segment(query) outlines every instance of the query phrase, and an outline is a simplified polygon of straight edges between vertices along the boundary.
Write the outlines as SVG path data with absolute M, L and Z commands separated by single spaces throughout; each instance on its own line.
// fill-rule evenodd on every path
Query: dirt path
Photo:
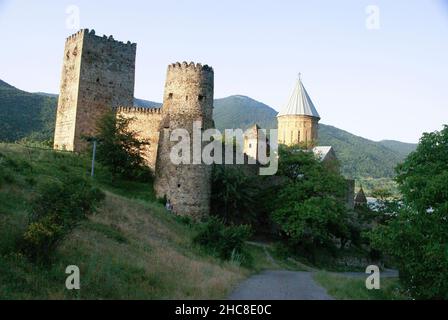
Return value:
M 321 286 L 314 280 L 313 276 L 317 270 L 312 268 L 307 267 L 302 271 L 274 270 L 265 271 L 260 274 L 251 277 L 239 285 L 228 298 L 230 300 L 333 300 L 334 298 L 327 294 L 326 289 Z M 252 242 L 250 244 L 263 248 L 267 258 L 272 264 L 275 267 L 279 266 L 275 260 L 269 253 L 267 249 L 268 245 Z M 333 273 L 349 277 L 367 277 L 366 273 L 356 272 L 347 272 L 343 273 Z M 381 275 L 384 277 L 397 277 L 398 273 L 394 270 L 387 270 Z M 297 264 L 300 263 L 293 261 Z
M 230 300 L 333 300 L 333 298 L 327 294 L 326 290 L 315 282 L 313 278 L 313 273 L 309 272 L 301 272 L 280 270 L 278 271 L 265 271 L 260 274 L 251 277 L 242 283 L 229 297 Z

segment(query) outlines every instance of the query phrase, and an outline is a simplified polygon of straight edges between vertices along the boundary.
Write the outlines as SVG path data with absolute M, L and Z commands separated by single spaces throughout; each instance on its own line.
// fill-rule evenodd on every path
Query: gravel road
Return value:
M 327 294 L 326 290 L 315 282 L 313 278 L 313 273 L 309 272 L 305 272 L 285 271 L 282 270 L 278 271 L 265 271 L 260 274 L 253 276 L 241 283 L 237 289 L 230 295 L 229 300 L 333 300 L 333 298 Z

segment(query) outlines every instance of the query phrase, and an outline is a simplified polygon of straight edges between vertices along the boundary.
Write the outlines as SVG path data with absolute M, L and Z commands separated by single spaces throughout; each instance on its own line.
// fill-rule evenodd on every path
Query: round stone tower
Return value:
M 214 82 L 214 72 L 212 68 L 206 65 L 182 62 L 173 64 L 168 67 L 164 97 L 163 112 L 160 131 L 159 145 L 156 165 L 154 185 L 157 197 L 168 199 L 173 206 L 173 210 L 177 215 L 188 216 L 199 219 L 209 214 L 210 206 L 211 178 L 211 166 L 203 164 L 201 160 L 194 162 L 193 149 L 193 140 L 197 138 L 198 129 L 193 135 L 193 124 L 198 125 L 199 132 L 214 127 L 213 116 Z M 170 156 L 173 146 L 177 145 L 178 141 L 170 141 L 171 133 L 177 129 L 183 129 L 190 134 L 190 163 L 174 164 Z
M 278 116 L 278 143 L 289 146 L 300 145 L 310 148 L 316 144 L 318 139 L 318 124 L 320 120 L 320 117 L 303 84 L 300 77 L 287 105 Z

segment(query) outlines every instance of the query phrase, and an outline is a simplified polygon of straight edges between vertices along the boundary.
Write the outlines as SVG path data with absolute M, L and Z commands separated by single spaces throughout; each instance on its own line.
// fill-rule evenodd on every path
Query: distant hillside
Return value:
M 402 157 L 406 157 L 408 155 L 416 149 L 416 144 L 400 142 L 401 141 L 388 140 L 384 140 L 379 142 L 382 145 L 399 153 Z
M 320 124 L 319 129 L 319 144 L 333 146 L 342 165 L 342 170 L 344 175 L 355 178 L 364 177 L 371 177 L 375 178 L 390 177 L 394 176 L 394 168 L 406 157 L 408 153 L 404 154 L 402 151 L 398 151 L 393 148 L 394 146 L 388 147 L 379 142 L 375 142 L 352 134 L 343 130 L 331 126 Z M 400 148 L 400 144 L 395 146 Z
M 135 98 L 134 101 L 134 105 L 136 106 L 148 108 L 160 108 L 162 105 L 162 103 L 155 102 L 151 101 L 144 100 Z
M 320 124 L 319 145 L 333 145 L 341 162 L 343 173 L 349 177 L 370 177 L 375 178 L 390 177 L 394 176 L 394 167 L 415 149 L 416 145 L 389 140 L 378 142 L 371 141 L 334 127 Z M 41 140 L 52 139 L 54 130 L 57 95 L 42 93 L 29 93 L 19 90 L 0 80 L 0 137 L 0 141 L 16 141 L 26 137 Z M 238 95 L 216 100 L 214 106 L 214 116 L 216 127 L 220 129 L 240 128 L 245 129 L 256 123 L 265 128 L 276 128 L 277 124 L 276 119 L 277 112 L 267 105 L 245 96 Z M 138 99 L 133 104 L 144 107 L 161 107 L 160 103 Z
M 214 107 L 215 107 L 214 112 L 215 125 L 219 130 L 236 128 L 247 129 L 256 122 L 261 128 L 274 128 L 277 126 L 276 119 L 277 111 L 262 103 L 245 96 L 237 95 L 215 100 Z
M 162 105 L 162 103 L 155 102 L 151 101 L 144 100 L 142 99 L 134 98 L 134 106 L 136 106 L 148 108 L 160 108 Z M 56 99 L 59 97 L 57 96 L 59 95 L 55 94 L 40 92 L 36 92 L 35 94 L 42 96 L 55 98 Z
M 56 98 L 52 97 L 29 93 L 20 90 L 0 80 L 0 141 L 14 141 L 31 136 L 36 139 L 43 140 L 48 139 L 54 131 L 54 121 L 56 106 Z

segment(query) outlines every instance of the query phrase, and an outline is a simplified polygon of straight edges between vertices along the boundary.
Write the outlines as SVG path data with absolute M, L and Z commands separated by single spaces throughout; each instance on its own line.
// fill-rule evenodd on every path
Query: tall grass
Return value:
M 409 299 L 402 291 L 398 279 L 391 278 L 381 279 L 381 288 L 378 290 L 368 290 L 365 285 L 366 278 L 360 277 L 346 277 L 341 275 L 337 275 L 325 272 L 318 272 L 315 276 L 315 280 L 328 290 L 328 294 L 329 294 L 337 299 L 344 300 L 405 300 Z

